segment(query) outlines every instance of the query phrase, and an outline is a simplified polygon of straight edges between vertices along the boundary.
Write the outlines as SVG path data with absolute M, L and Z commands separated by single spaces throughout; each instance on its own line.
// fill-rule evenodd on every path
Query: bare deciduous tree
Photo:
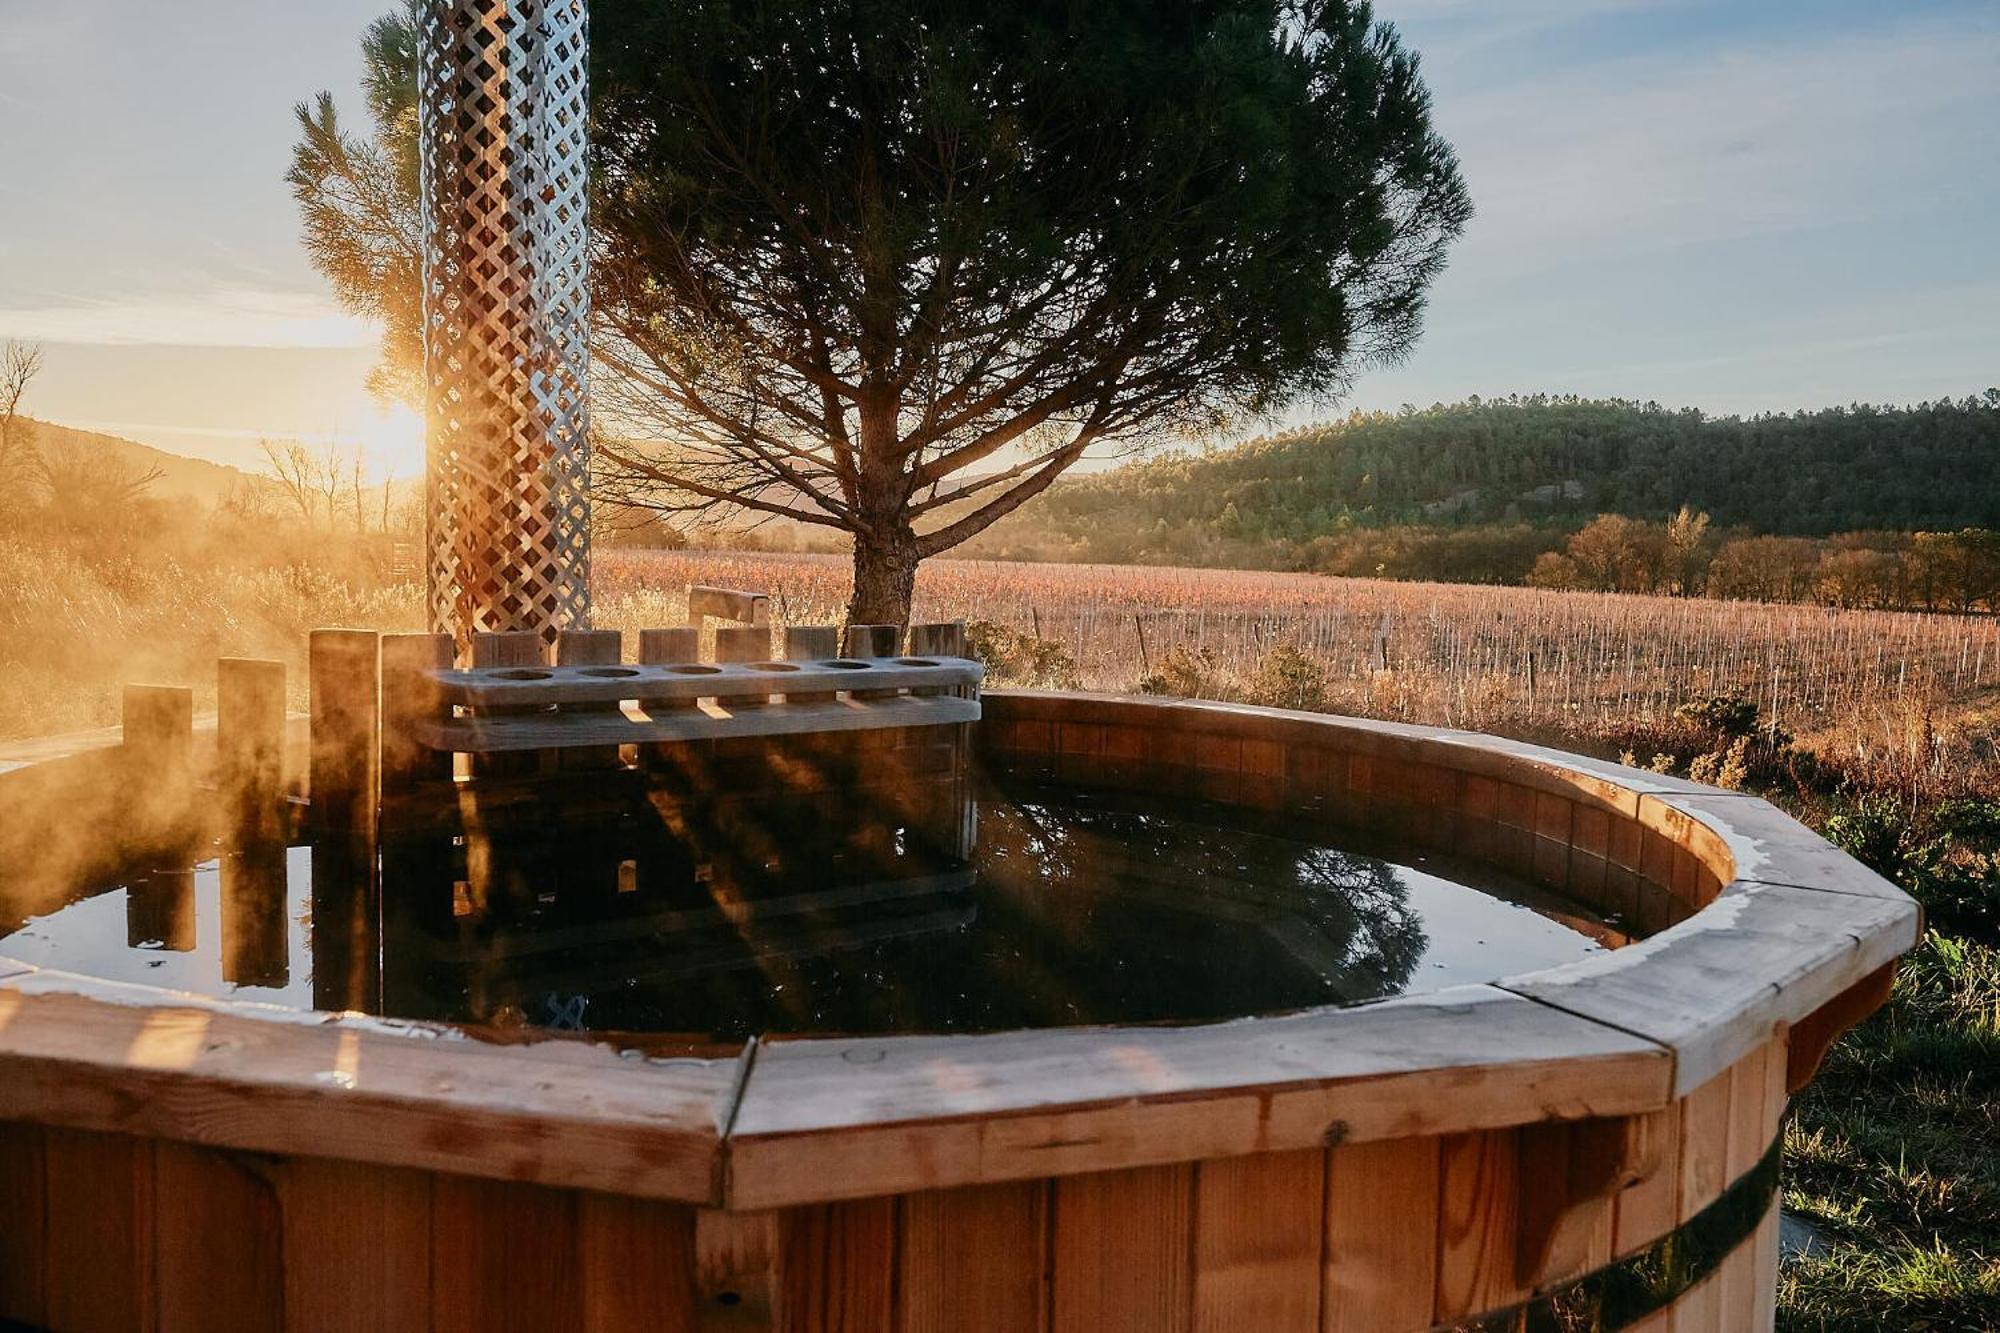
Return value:
M 50 438 L 36 449 L 33 461 L 34 474 L 50 519 L 63 528 L 92 535 L 128 532 L 149 489 L 164 475 L 163 470 L 73 439 Z
M 315 522 L 319 489 L 319 460 L 302 441 L 259 439 L 259 447 L 266 459 L 268 474 L 281 488 L 297 510 L 301 520 L 310 527 Z
M 33 475 L 34 440 L 29 424 L 20 414 L 20 406 L 31 384 L 43 367 L 43 351 L 39 345 L 9 339 L 0 350 L 0 507 L 24 492 L 26 478 Z

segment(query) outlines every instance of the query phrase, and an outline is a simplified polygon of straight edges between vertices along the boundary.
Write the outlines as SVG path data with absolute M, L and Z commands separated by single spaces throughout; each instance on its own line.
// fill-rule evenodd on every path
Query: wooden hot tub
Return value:
M 1775 1276 L 1777 1142 L 1787 1094 L 1809 1079 L 1830 1040 L 1882 1001 L 1893 965 L 1921 928 L 1911 900 L 1759 800 L 1534 747 L 1444 730 L 1170 700 L 989 693 L 976 742 L 984 762 L 1005 773 L 1088 787 L 1136 787 L 1377 829 L 1509 869 L 1636 924 L 1642 942 L 1550 971 L 1413 997 L 1197 1027 L 1052 1030 L 988 1036 L 761 1040 L 703 1058 L 644 1058 L 586 1044 L 489 1045 L 428 1025 L 295 1013 L 53 973 L 0 959 L 0 1319 L 57 1330 L 1042 1330 L 1085 1333 L 1542 1327 L 1557 1312 L 1597 1312 L 1603 1328 L 1742 1331 L 1771 1325 Z M 31 862 L 45 821 L 114 817 L 135 800 L 136 754 L 112 736 L 71 738 L 0 756 L 0 855 Z

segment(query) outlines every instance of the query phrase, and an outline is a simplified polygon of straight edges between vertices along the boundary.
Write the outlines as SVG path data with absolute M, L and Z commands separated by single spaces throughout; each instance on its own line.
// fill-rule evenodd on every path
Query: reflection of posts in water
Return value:
M 312 943 L 314 1008 L 329 1011 L 377 1012 L 381 1010 L 379 880 L 373 843 L 364 838 L 328 838 L 312 846 Z
M 223 855 L 221 862 L 221 952 L 223 980 L 239 986 L 284 987 L 289 979 L 286 901 L 286 846 L 280 842 L 265 842 Z
M 447 993 L 433 995 L 438 951 L 456 943 L 459 933 L 454 913 L 463 874 L 456 851 L 448 839 L 385 840 L 380 860 L 379 887 L 373 900 L 380 905 L 379 990 L 381 1011 L 398 1017 L 450 1019 L 461 1016 L 462 1000 Z
M 191 869 L 154 871 L 134 880 L 127 888 L 127 947 L 138 948 L 156 945 L 163 949 L 178 952 L 191 952 L 196 946 L 196 918 L 194 898 L 194 874 Z

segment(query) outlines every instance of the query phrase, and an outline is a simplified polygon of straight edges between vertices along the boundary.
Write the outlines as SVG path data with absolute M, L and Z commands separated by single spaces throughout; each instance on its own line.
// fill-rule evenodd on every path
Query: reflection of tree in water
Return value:
M 1196 822 L 1158 802 L 1126 799 L 1114 806 L 1065 800 L 990 801 L 982 809 L 980 876 L 989 891 L 982 910 L 1013 909 L 1009 927 L 1039 934 L 1050 951 L 1095 956 L 1070 983 L 1083 991 L 1106 970 L 1151 974 L 1154 985 L 1207 993 L 1142 997 L 1161 1011 L 1144 1017 L 1214 1016 L 1397 993 L 1406 987 L 1428 941 L 1395 868 L 1379 860 L 1258 831 Z M 1086 1018 L 1143 1017 L 1110 1012 Z
M 1334 906 L 1352 916 L 1360 928 L 1350 937 L 1351 951 L 1345 967 L 1354 972 L 1365 971 L 1381 979 L 1381 993 L 1395 993 L 1405 988 L 1429 943 L 1421 918 L 1408 902 L 1408 889 L 1388 862 L 1326 847 L 1312 847 L 1298 859 L 1296 873 L 1299 890 L 1322 911 Z

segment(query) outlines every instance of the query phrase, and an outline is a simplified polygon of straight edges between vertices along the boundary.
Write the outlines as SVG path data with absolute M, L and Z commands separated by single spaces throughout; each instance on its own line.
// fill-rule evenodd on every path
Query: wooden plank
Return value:
M 1440 1146 L 1438 1270 L 1435 1307 L 1435 1322 L 1448 1323 L 1512 1304 L 1526 1294 L 1516 1281 L 1517 1228 L 1522 1166 L 1519 1157 L 1519 1137 L 1513 1130 L 1446 1136 Z
M 317 1014 L 286 1021 L 236 1015 L 228 1003 L 181 997 L 177 1008 L 161 1008 L 159 991 L 49 972 L 9 980 L 10 1020 L 0 1027 L 0 1118 L 40 1120 L 259 1151 L 293 1153 L 595 1188 L 642 1197 L 708 1201 L 714 1193 L 721 1120 L 736 1083 L 736 1059 L 627 1062 L 605 1047 L 553 1043 L 532 1047 L 484 1047 L 421 1026 L 386 1032 L 368 1020 L 329 1021 Z
M 417 734 L 420 726 L 439 722 L 450 715 L 450 705 L 431 673 L 450 666 L 454 649 L 451 636 L 443 635 L 383 635 L 380 644 L 381 734 L 380 783 L 383 793 L 401 791 L 418 782 L 448 780 L 452 774 L 450 756 L 437 754 L 422 745 Z
M 309 820 L 321 831 L 363 834 L 373 831 L 375 815 L 379 734 L 378 697 L 380 638 L 373 631 L 322 629 L 312 631 L 309 640 L 310 741 L 309 746 Z
M 47 1317 L 50 1327 L 70 1333 L 147 1333 L 156 1328 L 153 1142 L 147 1139 L 50 1127 L 45 1134 L 47 1178 Z
M 1754 1274 L 1752 1302 L 1746 1312 L 1749 1333 L 1770 1333 L 1775 1328 L 1780 1256 L 1779 1242 L 1780 1204 L 1775 1198 L 1755 1235 L 1753 1256 Z
M 696 1211 L 694 1226 L 695 1293 L 701 1333 L 769 1333 L 776 1325 L 778 1298 L 777 1276 L 782 1239 L 780 1215 L 774 1212 L 735 1213 L 703 1208 Z
M 889 1197 L 789 1210 L 781 1222 L 780 1291 L 778 1328 L 785 1333 L 880 1333 L 893 1327 L 897 1201 Z
M 285 832 L 281 818 L 285 802 L 283 759 L 286 721 L 286 670 L 284 662 L 226 658 L 217 663 L 218 702 L 216 784 L 226 832 L 237 845 L 279 839 Z
M 284 1327 L 284 1266 L 280 1208 L 272 1183 L 244 1162 L 214 1151 L 161 1140 L 154 1147 L 158 1319 L 163 1330 L 199 1329 L 206 1333 L 272 1333 Z
M 11 1320 L 37 1327 L 47 1324 L 46 1253 L 47 1209 L 44 1131 L 39 1125 L 0 1121 L 0 1220 L 0 1293 L 0 1321 Z
M 650 716 L 622 713 L 582 716 L 533 715 L 466 718 L 418 726 L 418 738 L 435 750 L 479 754 L 528 752 L 582 745 L 610 745 L 959 725 L 979 720 L 981 704 L 974 699 L 897 697 L 867 701 L 857 697 L 825 703 L 783 702 L 766 706 L 742 699 Z
M 432 1180 L 432 1218 L 430 1326 L 434 1333 L 534 1333 L 581 1327 L 582 1294 L 576 1253 L 577 1195 L 534 1186 L 439 1175 Z
M 702 585 L 690 585 L 686 591 L 690 624 L 699 625 L 704 615 L 756 625 L 768 624 L 770 597 L 766 594 Z
M 1190 1254 L 1195 1168 L 1179 1165 L 1063 1177 L 1055 1182 L 1051 1256 L 1051 1333 L 1184 1333 L 1192 1327 Z
M 1737 1063 L 1730 1072 L 1726 1176 L 1731 1184 L 1749 1173 L 1761 1160 L 1774 1135 L 1777 1116 L 1770 1105 L 1774 1090 L 1770 1065 L 1784 1062 L 1783 1042 L 1775 1040 Z M 1746 1240 L 1724 1269 L 1721 1298 L 1721 1308 L 1739 1318 L 1756 1307 L 1759 1274 L 1754 1238 Z M 1782 1073 L 1775 1091 L 1782 1097 Z
M 431 1177 L 428 1173 L 299 1156 L 285 1161 L 278 1176 L 284 1256 L 284 1326 L 319 1333 L 398 1333 L 429 1328 L 431 1244 Z
M 696 1329 L 693 1210 L 685 1206 L 590 1193 L 578 1197 L 577 1261 L 581 1267 L 582 1327 L 593 1333 L 692 1333 Z
M 1429 1325 L 1436 1302 L 1438 1219 L 1441 1156 L 1439 1140 L 1430 1136 L 1339 1145 L 1327 1153 L 1324 1278 L 1322 1330 L 1326 1333 L 1401 1333 Z
M 1047 1259 L 1050 1183 L 1036 1181 L 904 1195 L 901 1200 L 898 1291 L 898 1333 L 1037 1333 L 1046 1328 L 1048 1308 Z
M 845 1192 L 858 1196 L 1325 1145 L 1330 1135 L 1347 1142 L 1506 1126 L 1551 1116 L 1622 1115 L 1663 1105 L 1672 1070 L 1658 1046 L 1484 986 L 1374 1004 L 1199 1027 L 1050 1030 L 977 1036 L 834 1039 L 767 1044 L 742 1095 L 732 1136 L 731 1203 L 740 1207 L 772 1206 Z
M 1676 1223 L 1684 1223 L 1715 1200 L 1728 1182 L 1728 1150 L 1732 1072 L 1728 1070 L 1690 1093 L 1683 1104 L 1678 1162 Z
M 1913 903 L 1765 884 L 1736 884 L 1696 917 L 1661 935 L 1575 963 L 1499 982 L 1502 988 L 1657 1041 L 1676 1052 L 1675 1094 L 1680 1095 L 1709 1080 L 1770 1038 L 1777 1024 L 1798 1021 L 1914 944 L 1919 918 Z
M 1642 1150 L 1643 1126 L 1637 1118 L 1530 1124 L 1517 1130 L 1519 1156 L 1524 1168 L 1519 1192 L 1516 1281 L 1523 1290 L 1544 1290 L 1608 1264 L 1613 1243 L 1615 1204 L 1618 1191 L 1634 1174 L 1634 1155 Z
M 1715 1201 L 1728 1182 L 1728 1138 L 1733 1072 L 1726 1070 L 1688 1095 L 1683 1106 L 1676 1213 L 1683 1223 Z M 1675 1330 L 1720 1330 L 1726 1327 L 1723 1321 L 1723 1282 L 1713 1272 L 1675 1302 Z
M 775 674 L 788 686 L 849 690 L 863 682 L 889 690 L 979 685 L 984 673 L 978 662 L 948 658 L 933 666 L 911 666 L 908 658 L 839 658 L 848 665 L 836 666 L 820 661 L 798 664 L 797 670 L 780 673 L 756 669 L 744 662 L 702 663 L 640 661 L 615 671 L 549 664 L 436 671 L 435 677 L 448 703 L 480 708 L 543 707 L 569 703 L 612 703 L 641 698 L 681 701 L 769 693 Z
M 1326 1151 L 1311 1149 L 1202 1162 L 1197 1166 L 1193 1326 L 1197 1333 L 1268 1333 L 1279 1330 L 1310 1330 L 1320 1326 L 1325 1195 Z
M 1640 1251 L 1671 1232 L 1678 1224 L 1677 1214 L 1682 1100 L 1668 1107 L 1636 1117 L 1636 1130 L 1650 1150 L 1650 1171 L 1618 1193 L 1614 1209 L 1612 1253 L 1618 1259 Z

